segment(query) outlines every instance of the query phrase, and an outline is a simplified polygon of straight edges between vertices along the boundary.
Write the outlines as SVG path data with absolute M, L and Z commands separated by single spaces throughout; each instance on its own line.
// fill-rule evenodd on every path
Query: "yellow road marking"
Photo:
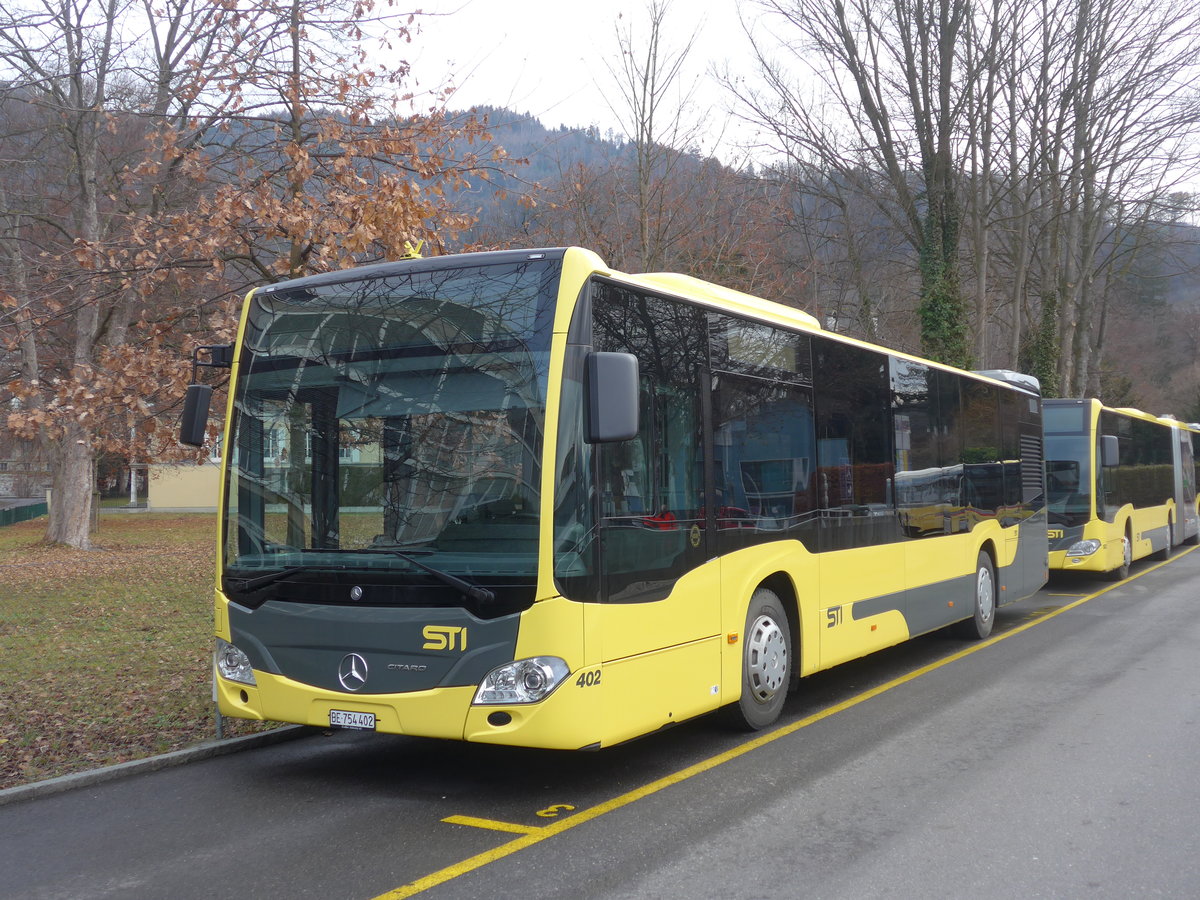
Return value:
M 943 658 L 797 721 L 761 735 L 729 750 L 541 828 L 530 829 L 529 833 L 378 896 L 375 900 L 401 900 L 442 884 L 680 783 L 740 757 L 820 721 L 847 710 L 1064 613 L 1190 553 L 1194 548 L 1190 548 L 1169 560 L 1159 563 L 1123 581 L 1114 583 L 1025 623 Z
M 542 828 L 467 816 L 460 816 L 456 815 L 447 817 L 441 820 L 446 823 L 470 826 L 490 830 L 520 834 L 532 834 L 538 832 Z

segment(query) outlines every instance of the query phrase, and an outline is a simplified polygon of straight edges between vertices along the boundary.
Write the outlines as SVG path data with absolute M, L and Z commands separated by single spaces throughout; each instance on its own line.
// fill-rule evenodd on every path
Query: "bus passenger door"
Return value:
M 639 362 L 639 435 L 630 441 L 598 445 L 596 467 L 599 501 L 599 602 L 587 608 L 589 645 L 599 644 L 603 673 L 606 743 L 644 733 L 713 708 L 720 664 L 719 623 L 720 599 L 719 562 L 710 560 L 705 507 L 705 372 L 707 329 L 702 311 L 693 307 L 614 288 L 596 297 L 596 349 L 635 353 Z

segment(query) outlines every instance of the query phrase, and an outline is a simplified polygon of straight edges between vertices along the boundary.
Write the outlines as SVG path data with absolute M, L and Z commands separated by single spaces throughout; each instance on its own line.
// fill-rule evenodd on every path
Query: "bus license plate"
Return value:
M 340 728 L 356 730 L 375 730 L 376 724 L 376 718 L 374 713 L 357 712 L 331 709 L 329 713 L 330 726 Z

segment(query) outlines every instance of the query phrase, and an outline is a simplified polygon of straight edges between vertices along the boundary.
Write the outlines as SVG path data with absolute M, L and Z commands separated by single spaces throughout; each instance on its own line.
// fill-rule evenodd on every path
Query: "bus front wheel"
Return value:
M 996 599 L 994 568 L 989 554 L 981 550 L 977 559 L 975 576 L 973 580 L 973 613 L 971 617 L 955 624 L 955 631 L 959 636 L 970 639 L 981 640 L 989 637 L 995 621 Z
M 1110 580 L 1119 582 L 1128 578 L 1132 561 L 1132 540 L 1127 532 L 1122 538 L 1122 563 L 1117 567 L 1109 572 L 1108 576 Z
M 773 723 L 780 715 L 787 694 L 792 672 L 792 636 L 787 613 L 778 596 L 770 589 L 760 588 L 753 593 L 747 613 L 742 645 L 741 697 L 729 710 L 733 724 L 748 730 L 759 730 Z

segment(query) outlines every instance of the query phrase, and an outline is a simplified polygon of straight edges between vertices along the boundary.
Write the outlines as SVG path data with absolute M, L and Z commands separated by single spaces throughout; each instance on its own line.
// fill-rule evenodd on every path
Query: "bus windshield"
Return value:
M 1085 434 L 1045 434 L 1045 458 L 1048 516 L 1050 524 L 1069 526 L 1084 525 L 1091 517 L 1091 499 L 1093 479 L 1091 473 L 1089 436 Z
M 560 262 L 549 259 L 525 259 L 470 267 L 435 268 L 436 260 L 385 267 L 375 276 L 340 282 L 328 277 L 310 278 L 257 291 L 251 299 L 235 389 L 225 523 L 226 584 L 260 587 L 307 569 L 366 571 L 392 583 L 527 584 L 531 590 L 536 567 L 537 514 L 551 323 Z

